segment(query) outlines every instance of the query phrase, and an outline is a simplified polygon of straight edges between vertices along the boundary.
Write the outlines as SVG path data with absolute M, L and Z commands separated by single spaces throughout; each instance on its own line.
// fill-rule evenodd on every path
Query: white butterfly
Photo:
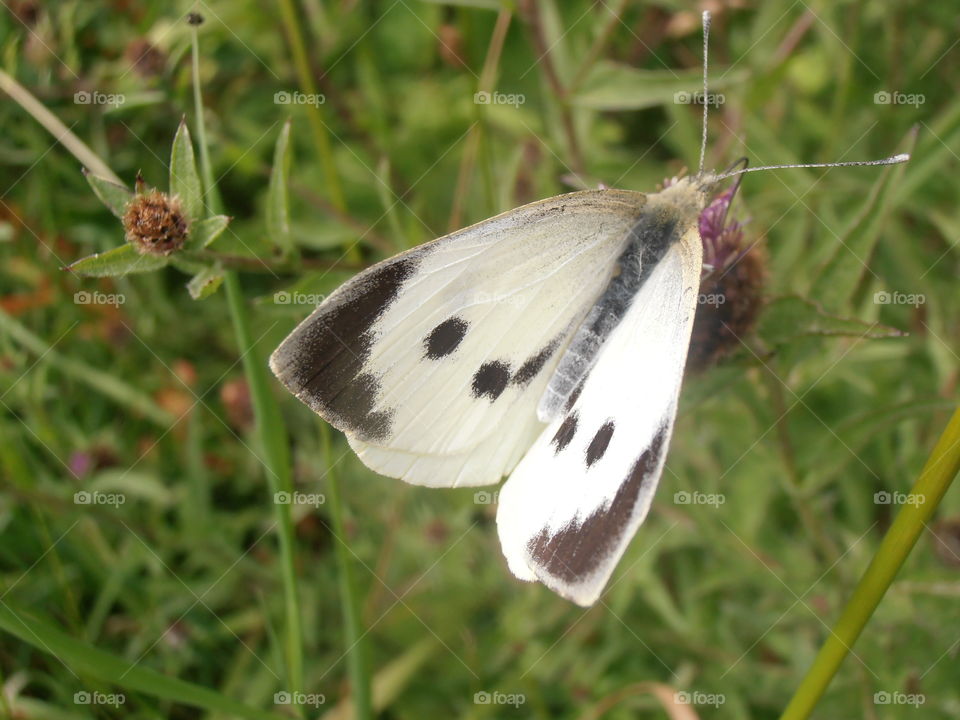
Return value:
M 717 181 L 747 170 L 718 175 L 703 172 L 699 172 L 652 195 L 616 189 L 576 192 L 529 204 L 433 241 L 368 268 L 338 289 L 289 335 L 269 360 L 272 370 L 290 391 L 344 434 L 361 460 L 374 471 L 419 485 L 450 487 L 489 485 L 509 476 L 499 495 L 497 523 L 503 551 L 512 572 L 523 580 L 537 580 L 581 606 L 595 602 L 651 505 L 669 445 L 698 296 L 703 255 L 697 222 Z M 883 160 L 849 165 L 901 163 L 905 155 Z

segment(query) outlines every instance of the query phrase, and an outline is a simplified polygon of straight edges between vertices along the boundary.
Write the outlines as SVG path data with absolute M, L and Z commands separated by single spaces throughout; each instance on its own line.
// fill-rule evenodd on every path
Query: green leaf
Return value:
M 852 222 L 842 234 L 833 254 L 818 274 L 810 292 L 822 305 L 832 308 L 846 307 L 855 292 L 883 230 L 888 226 L 887 217 L 897 204 L 893 198 L 894 190 L 900 182 L 908 163 L 885 167 L 873 186 L 868 196 Z M 912 152 L 916 144 L 917 134 L 914 128 L 908 135 L 903 152 Z
M 191 223 L 188 237 L 186 245 L 188 249 L 199 250 L 205 248 L 213 242 L 228 226 L 232 218 L 225 215 L 216 215 Z
M 693 93 L 702 91 L 702 75 L 698 72 L 676 72 L 668 70 L 641 70 L 610 62 L 598 62 L 581 85 L 581 90 L 571 98 L 574 105 L 601 110 L 615 110 L 640 109 L 673 103 L 690 104 L 693 100 Z M 717 91 L 742 81 L 745 76 L 743 72 L 734 71 L 727 75 L 711 89 L 711 95 L 717 94 L 717 102 L 723 102 L 722 94 Z
M 266 213 L 267 232 L 271 240 L 282 252 L 283 257 L 288 257 L 296 252 L 296 248 L 292 239 L 289 217 L 288 179 L 290 166 L 290 133 L 291 123 L 288 118 L 282 129 L 276 143 L 268 191 Z
M 191 297 L 195 300 L 203 299 L 215 293 L 222 283 L 224 278 L 224 273 L 222 268 L 217 266 L 212 266 L 203 269 L 199 272 L 186 284 Z
M 83 167 L 82 172 L 96 195 L 116 217 L 122 218 L 127 204 L 133 196 L 132 192 L 125 187 L 95 175 Z
M 184 213 L 190 221 L 199 221 L 205 217 L 202 186 L 198 172 L 189 131 L 185 123 L 182 119 L 172 145 L 170 169 L 170 193 L 179 197 Z
M 88 277 L 108 277 L 155 271 L 167 265 L 169 261 L 167 257 L 158 255 L 140 254 L 131 244 L 126 244 L 103 253 L 99 253 L 85 257 L 66 267 L 66 270 Z
M 874 339 L 881 338 L 899 337 L 905 334 L 898 330 L 875 323 L 868 323 L 858 319 L 838 317 L 827 313 L 815 302 L 796 296 L 784 296 L 776 299 L 769 303 L 761 319 L 758 331 L 759 336 L 771 346 L 782 346 L 800 337 L 821 336 L 850 336 Z
M 280 716 L 243 704 L 210 689 L 162 674 L 144 666 L 104 651 L 68 635 L 50 623 L 36 619 L 18 608 L 14 609 L 8 601 L 0 604 L 0 629 L 43 652 L 49 653 L 76 673 L 92 677 L 128 690 L 138 692 L 175 703 L 183 704 L 230 716 L 248 718 L 252 720 L 277 720 Z

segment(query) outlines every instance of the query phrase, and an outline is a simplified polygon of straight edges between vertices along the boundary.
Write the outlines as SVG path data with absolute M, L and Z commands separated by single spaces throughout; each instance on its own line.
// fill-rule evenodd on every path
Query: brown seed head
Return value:
M 182 247 L 188 234 L 188 223 L 181 210 L 178 199 L 154 190 L 135 196 L 128 205 L 123 217 L 123 226 L 126 232 L 126 239 L 142 254 L 168 255 Z

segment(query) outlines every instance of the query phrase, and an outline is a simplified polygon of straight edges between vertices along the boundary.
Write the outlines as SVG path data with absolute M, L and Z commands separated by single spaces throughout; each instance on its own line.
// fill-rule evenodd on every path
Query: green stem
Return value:
M 224 276 L 224 284 L 238 346 L 251 396 L 256 427 L 271 498 L 281 492 L 292 493 L 291 461 L 286 430 L 276 399 L 270 389 L 265 363 L 254 340 L 246 303 L 236 271 L 228 270 Z M 287 692 L 303 692 L 303 652 L 300 610 L 295 569 L 295 543 L 291 504 L 273 501 L 275 519 L 279 532 L 286 626 L 285 631 L 285 654 L 287 669 Z M 207 207 L 214 212 L 220 212 L 220 197 L 215 191 L 205 131 L 199 79 L 199 43 L 195 26 L 193 36 L 193 72 L 194 96 L 197 118 L 197 135 L 200 151 L 201 174 L 208 199 Z
M 233 271 L 226 271 L 224 281 L 228 302 L 252 400 L 256 429 L 259 436 L 271 499 L 279 492 L 292 493 L 291 464 L 286 431 L 277 402 L 269 387 L 265 363 L 260 355 L 252 334 L 245 301 L 237 274 Z M 303 654 L 299 604 L 295 571 L 294 542 L 294 530 L 290 503 L 273 502 L 274 514 L 279 530 L 286 624 L 286 655 L 289 687 L 284 689 L 290 692 L 301 692 L 303 688 Z
M 199 63 L 199 43 L 197 26 L 192 26 L 192 62 L 193 94 L 196 117 L 197 140 L 200 153 L 200 172 L 204 187 L 204 206 L 207 211 L 208 216 L 222 213 L 222 203 L 213 178 L 213 174 L 205 128 L 204 114 L 201 91 Z
M 910 492 L 918 502 L 904 504 L 859 583 L 831 634 L 822 647 L 813 664 L 782 715 L 780 720 L 801 720 L 808 718 L 894 579 L 960 468 L 960 409 L 957 408 Z
M 304 93 L 308 95 L 317 96 L 317 87 L 312 74 L 302 36 L 294 0 L 281 0 L 279 4 L 281 16 L 289 41 L 294 63 L 298 77 L 298 81 Z M 312 103 L 307 113 L 318 152 L 324 169 L 326 185 L 333 203 L 341 211 L 345 210 L 346 205 L 333 158 L 330 142 L 323 120 L 323 112 L 319 103 Z
M 336 543 L 336 558 L 338 565 L 339 586 L 346 637 L 348 670 L 351 678 L 352 692 L 355 720 L 367 720 L 372 717 L 371 687 L 361 626 L 361 606 L 356 590 L 353 575 L 353 560 L 350 556 L 346 541 L 339 481 L 334 468 L 335 462 L 332 457 L 332 446 L 329 425 L 320 419 L 319 424 L 323 451 L 326 461 L 326 477 L 329 496 L 329 506 Z

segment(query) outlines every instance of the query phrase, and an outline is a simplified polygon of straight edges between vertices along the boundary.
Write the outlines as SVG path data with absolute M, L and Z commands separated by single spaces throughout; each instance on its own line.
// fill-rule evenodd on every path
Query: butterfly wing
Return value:
M 643 212 L 647 196 L 636 192 L 605 190 L 573 193 L 530 204 L 444 237 L 370 267 L 342 286 L 293 331 L 270 358 L 271 369 L 290 391 L 345 434 L 363 462 L 382 474 L 430 486 L 463 486 L 495 483 L 511 470 L 544 428 L 536 416 L 536 406 L 561 351 L 610 279 L 633 224 Z
M 600 349 L 599 356 L 578 394 L 572 396 L 565 410 L 547 426 L 503 486 L 499 495 L 498 528 L 503 550 L 513 573 L 524 580 L 539 580 L 563 596 L 585 606 L 595 602 L 634 533 L 645 518 L 663 467 L 673 424 L 698 295 L 702 253 L 698 230 L 687 225 L 662 257 L 635 296 L 624 317 Z

